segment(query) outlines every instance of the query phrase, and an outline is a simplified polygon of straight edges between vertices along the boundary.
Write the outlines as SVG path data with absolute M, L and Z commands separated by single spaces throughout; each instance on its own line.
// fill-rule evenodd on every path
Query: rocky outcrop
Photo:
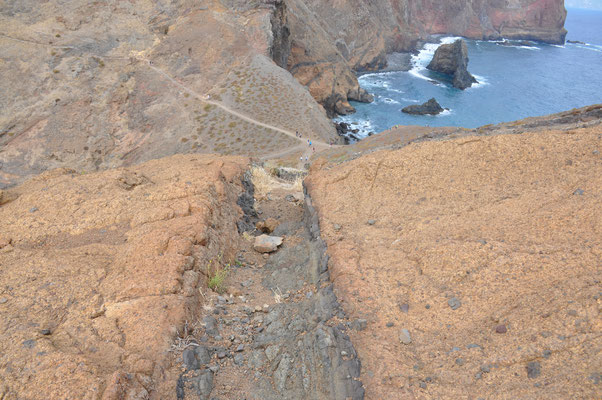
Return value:
M 410 114 L 419 115 L 436 115 L 444 111 L 444 110 L 438 103 L 435 98 L 431 98 L 426 102 L 420 105 L 411 105 L 403 108 L 402 112 Z
M 0 324 L 3 339 L 0 343 L 0 396 L 4 399 L 145 399 L 152 398 L 173 399 L 180 369 L 172 354 L 186 337 L 187 327 L 199 318 L 206 301 L 201 292 L 206 290 L 210 265 L 234 258 L 239 238 L 236 223 L 241 214 L 236 202 L 242 176 L 248 162 L 245 158 L 192 155 L 178 155 L 128 168 L 83 175 L 64 169 L 47 172 L 9 190 L 11 201 L 0 206 Z
M 321 0 L 207 1 L 200 6 L 188 0 L 164 4 L 149 0 L 134 0 L 90 11 L 90 0 L 74 0 L 66 10 L 61 0 L 50 0 L 35 8 L 30 1 L 9 2 L 0 6 L 0 51 L 3 55 L 0 75 L 12 77 L 0 81 L 0 187 L 7 187 L 48 169 L 67 167 L 86 172 L 131 165 L 177 153 L 215 153 L 266 156 L 280 154 L 299 143 L 292 137 L 282 134 L 281 128 L 327 142 L 337 137 L 328 116 L 355 111 L 348 101 L 370 101 L 372 97 L 359 87 L 355 72 L 384 68 L 387 53 L 412 49 L 418 40 L 434 33 L 448 33 L 474 38 L 522 37 L 562 43 L 565 12 L 561 0 L 522 0 L 511 2 L 467 0 L 456 2 L 397 0 L 345 0 L 334 3 Z M 224 107 L 206 102 L 210 99 Z
M 288 62 L 288 69 L 331 114 L 336 111 L 350 112 L 348 92 L 356 92 L 358 85 L 354 72 L 381 69 L 386 65 L 386 55 L 393 52 L 412 50 L 418 40 L 426 38 L 432 34 L 450 34 L 476 39 L 498 39 L 502 38 L 535 40 L 553 43 L 563 43 L 566 32 L 563 27 L 566 14 L 562 0 L 520 0 L 513 2 L 470 0 L 447 2 L 436 1 L 390 0 L 375 2 L 367 0 L 346 0 L 333 3 L 322 0 L 287 0 L 291 38 L 291 52 Z
M 476 79 L 468 72 L 467 67 L 469 59 L 466 43 L 462 39 L 458 39 L 454 43 L 441 45 L 437 48 L 433 57 L 427 68 L 431 70 L 452 76 L 452 83 L 454 87 L 463 90 L 469 87 L 474 83 L 477 83 Z
M 67 9 L 61 0 L 51 0 L 38 7 L 27 1 L 0 4 L 0 77 L 0 189 L 49 169 L 67 167 L 86 172 L 134 164 L 178 153 L 215 153 L 263 156 L 284 151 L 302 143 L 294 138 L 294 131 L 326 142 L 337 137 L 332 124 L 321 107 L 291 74 L 274 63 L 273 58 L 286 67 L 291 40 L 288 30 L 286 5 L 281 2 L 207 1 L 201 6 L 188 0 L 164 4 L 149 0 L 133 0 L 90 11 L 90 0 L 74 0 Z M 292 131 L 293 137 L 285 135 L 269 126 Z M 258 121 L 253 123 L 228 110 Z M 204 99 L 220 103 L 224 108 L 208 103 Z
M 349 335 L 362 362 L 362 378 L 368 399 L 431 398 L 469 398 L 477 393 L 484 398 L 596 398 L 600 384 L 598 348 L 602 346 L 602 328 L 598 322 L 601 234 L 602 165 L 599 154 L 601 126 L 600 105 L 558 115 L 503 124 L 500 133 L 491 126 L 469 132 L 460 129 L 438 136 L 428 132 L 418 141 L 395 135 L 386 151 L 376 151 L 365 146 L 381 147 L 389 133 L 383 133 L 341 150 L 333 148 L 331 161 L 316 159 L 305 182 L 319 216 L 321 236 L 328 246 L 330 275 L 338 298 L 349 318 L 359 323 Z
M 360 87 L 350 90 L 347 94 L 348 101 L 349 100 L 366 103 L 370 103 L 374 101 L 374 96 L 366 91 L 366 90 Z
M 286 3 L 282 0 L 275 1 L 275 7 L 270 19 L 273 37 L 270 49 L 270 55 L 277 65 L 283 68 L 287 68 L 288 62 L 288 57 L 290 56 L 291 48 L 290 29 L 288 23 L 288 14 L 286 8 Z

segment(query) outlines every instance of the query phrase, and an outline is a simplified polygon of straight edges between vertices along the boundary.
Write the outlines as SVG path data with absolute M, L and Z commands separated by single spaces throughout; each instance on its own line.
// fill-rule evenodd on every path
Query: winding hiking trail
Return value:
M 276 131 L 301 141 L 305 139 L 296 136 L 294 132 L 268 124 L 259 121 L 230 108 L 222 103 L 211 100 L 206 96 L 201 95 L 179 82 L 174 78 L 159 68 L 153 66 L 149 60 L 143 59 L 151 69 L 158 73 L 183 90 L 194 97 L 203 102 L 220 108 L 226 112 L 231 114 L 250 123 Z M 328 147 L 326 143 L 319 141 L 312 140 L 312 143 L 320 143 Z
M 153 70 L 190 95 L 202 102 L 216 106 L 228 113 L 248 122 L 286 135 L 299 141 L 304 142 L 297 146 L 277 152 L 267 154 L 261 157 L 263 159 L 271 159 L 278 158 L 289 155 L 305 148 L 301 153 L 301 157 L 297 165 L 304 165 L 304 161 L 306 157 L 309 159 L 313 155 L 332 146 L 320 140 L 310 139 L 313 146 L 305 145 L 307 138 L 299 137 L 293 132 L 279 127 L 264 123 L 237 111 L 219 102 L 211 100 L 206 96 L 201 95 L 183 84 L 159 68 L 153 66 L 149 59 L 139 58 L 139 60 L 143 61 Z
M 303 166 L 305 159 L 330 147 L 339 147 L 336 145 L 330 145 L 322 141 L 310 138 L 297 137 L 295 132 L 259 121 L 251 117 L 237 111 L 220 102 L 209 99 L 208 95 L 201 95 L 177 80 L 161 69 L 154 66 L 151 61 L 144 57 L 139 56 L 135 57 L 126 57 L 99 55 L 93 55 L 103 59 L 129 61 L 135 59 L 144 63 L 151 69 L 176 86 L 198 100 L 204 103 L 213 105 L 232 115 L 250 123 L 278 132 L 295 139 L 299 141 L 299 145 L 286 149 L 266 154 L 260 157 L 263 160 L 279 158 L 292 155 L 298 152 L 300 153 L 300 158 L 298 162 L 298 166 Z M 0 32 L 0 37 L 10 40 L 29 44 L 70 50 L 76 48 L 76 46 L 64 46 L 52 44 L 48 44 L 26 39 L 12 37 Z M 311 140 L 312 146 L 307 145 L 306 140 Z

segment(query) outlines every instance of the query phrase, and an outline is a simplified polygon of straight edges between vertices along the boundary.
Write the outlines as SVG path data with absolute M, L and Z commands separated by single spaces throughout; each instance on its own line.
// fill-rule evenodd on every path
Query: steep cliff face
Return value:
M 370 101 L 372 97 L 359 87 L 355 72 L 383 68 L 388 52 L 413 49 L 417 40 L 433 33 L 447 33 L 475 38 L 520 37 L 561 43 L 565 13 L 562 0 L 472 0 L 440 2 L 433 0 L 251 0 L 182 0 L 167 2 L 133 0 L 96 8 L 94 0 L 73 0 L 66 9 L 61 0 L 25 1 L 0 2 L 0 97 L 0 187 L 8 186 L 48 169 L 66 166 L 87 172 L 137 163 L 177 153 L 207 153 L 240 154 L 268 157 L 280 155 L 304 143 L 293 135 L 296 130 L 305 137 L 326 142 L 337 139 L 335 130 L 317 100 L 330 115 L 354 112 L 347 100 Z
M 358 85 L 354 72 L 379 69 L 386 64 L 385 56 L 388 52 L 412 50 L 418 40 L 432 34 L 450 34 L 476 39 L 520 38 L 553 43 L 563 43 L 566 32 L 563 27 L 566 15 L 563 0 L 459 0 L 442 2 L 433 0 L 387 0 L 376 2 L 365 0 L 339 0 L 335 1 L 315 0 L 287 0 L 291 46 L 288 68 L 301 83 L 308 86 L 311 93 L 330 112 L 347 113 L 353 110 L 347 102 L 350 92 L 357 92 Z
M 17 2 L 0 2 L 0 142 L 0 188 L 23 181 L 27 177 L 56 167 L 67 167 L 86 172 L 133 164 L 178 153 L 212 153 L 253 155 L 264 157 L 285 152 L 304 143 L 293 135 L 297 130 L 307 138 L 334 140 L 337 134 L 324 111 L 297 80 L 273 62 L 272 57 L 285 66 L 290 50 L 284 5 L 267 1 L 225 0 L 184 0 L 165 2 L 134 0 L 96 8 L 94 0 L 74 0 L 67 9 L 60 0 L 41 2 L 26 0 Z

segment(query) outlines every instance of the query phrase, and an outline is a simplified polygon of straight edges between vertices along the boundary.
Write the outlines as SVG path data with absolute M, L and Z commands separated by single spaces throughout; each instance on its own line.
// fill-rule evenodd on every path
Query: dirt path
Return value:
M 206 315 L 202 318 L 203 332 L 182 354 L 185 371 L 180 377 L 177 395 L 178 400 L 197 399 L 295 400 L 300 399 L 363 399 L 364 390 L 360 381 L 360 364 L 346 331 L 355 324 L 347 320 L 338 304 L 330 283 L 324 244 L 319 237 L 315 214 L 300 192 L 280 189 L 271 192 L 269 199 L 256 202 L 255 207 L 262 219 L 273 217 L 280 222 L 272 234 L 284 237 L 284 242 L 280 249 L 269 256 L 263 256 L 252 249 L 252 241 L 245 242 L 239 251 L 238 258 L 241 262 L 231 273 L 227 281 L 227 292 L 221 295 L 211 292 L 207 293 Z
M 158 73 L 178 87 L 202 102 L 213 105 L 220 108 L 226 112 L 250 123 L 282 133 L 297 140 L 302 141 L 306 139 L 297 137 L 295 133 L 285 129 L 261 122 L 237 111 L 219 102 L 211 100 L 206 96 L 201 95 L 181 83 L 159 68 L 153 66 L 149 60 L 143 59 L 152 70 Z M 319 141 L 311 140 L 317 144 L 321 144 L 328 146 L 326 143 Z

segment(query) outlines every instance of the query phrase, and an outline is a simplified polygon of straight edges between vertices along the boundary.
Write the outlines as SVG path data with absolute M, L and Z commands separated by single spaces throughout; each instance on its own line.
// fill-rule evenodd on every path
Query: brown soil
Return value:
M 322 237 L 327 241 L 332 279 L 345 311 L 354 318 L 367 320 L 367 328 L 350 334 L 362 362 L 362 375 L 367 399 L 430 398 L 599 398 L 602 339 L 600 281 L 602 270 L 602 167 L 601 150 L 602 128 L 595 126 L 557 130 L 549 128 L 519 135 L 469 136 L 446 140 L 424 140 L 396 150 L 377 151 L 343 163 L 335 157 L 315 162 L 306 183 L 319 215 Z M 402 329 L 408 329 L 412 343 L 402 344 Z M 531 121 L 514 123 L 520 129 Z
M 137 167 L 81 176 L 64 169 L 44 173 L 9 191 L 13 200 L 0 206 L 0 331 L 0 399 L 80 399 L 161 398 L 172 398 L 180 368 L 172 351 L 187 321 L 194 322 L 199 318 L 204 301 L 197 288 L 206 286 L 206 266 L 210 260 L 234 258 L 239 235 L 235 224 L 241 212 L 235 204 L 247 160 L 243 158 L 183 155 L 145 163 Z

